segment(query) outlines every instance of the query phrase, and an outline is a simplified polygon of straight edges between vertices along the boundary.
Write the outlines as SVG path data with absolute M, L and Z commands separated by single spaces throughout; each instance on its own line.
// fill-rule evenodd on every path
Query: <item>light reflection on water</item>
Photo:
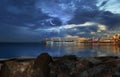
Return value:
M 47 45 L 38 43 L 16 43 L 10 44 L 4 43 L 6 44 L 0 44 L 0 58 L 9 58 L 25 56 L 36 57 L 41 53 L 47 52 L 48 53 L 52 56 L 56 56 L 71 55 L 75 55 L 79 57 L 87 56 L 91 56 L 91 57 L 95 56 L 99 57 L 100 56 L 120 56 L 120 45 L 118 45 L 107 43 L 95 44 L 97 43 L 92 44 L 88 44 L 78 43 L 77 44 L 73 42 L 64 43 L 56 42 L 54 43 L 48 43 Z
M 120 56 L 120 45 L 119 44 L 105 43 L 78 43 L 70 42 L 72 43 L 67 42 L 69 43 L 65 42 L 67 43 L 57 43 L 49 44 L 46 46 L 53 48 L 53 49 L 57 47 L 59 51 L 62 47 L 66 53 L 67 54 L 72 54 L 76 55 L 80 57 L 85 56 L 98 56 L 96 57 L 103 56 Z

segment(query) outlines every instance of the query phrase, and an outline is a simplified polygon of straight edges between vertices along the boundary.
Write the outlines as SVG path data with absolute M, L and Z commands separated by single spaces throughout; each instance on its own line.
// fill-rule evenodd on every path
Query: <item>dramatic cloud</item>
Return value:
M 73 18 L 75 10 L 77 9 L 77 4 L 76 6 L 77 2 L 80 2 L 76 0 L 77 1 L 70 0 L 72 1 L 66 0 L 67 1 L 61 0 L 56 1 L 54 0 L 50 0 L 42 1 L 44 0 L 39 0 L 39 1 L 36 5 L 36 7 L 42 11 L 44 13 L 49 15 L 47 16 L 58 18 L 62 21 L 63 24 L 65 24 L 70 20 Z
M 119 10 L 120 5 L 120 1 L 118 0 L 0 0 L 0 32 L 1 36 L 0 37 L 0 41 L 39 41 L 45 38 L 58 37 L 64 37 L 68 35 L 71 36 L 91 37 L 92 36 L 101 36 L 108 33 L 108 34 L 112 34 L 116 32 L 119 33 L 120 19 L 120 8 Z
M 120 13 L 120 9 L 118 9 L 120 6 L 119 2 L 120 2 L 119 0 L 98 0 L 99 2 L 98 3 L 98 7 L 100 7 L 100 10 L 109 11 L 115 14 L 119 14 Z

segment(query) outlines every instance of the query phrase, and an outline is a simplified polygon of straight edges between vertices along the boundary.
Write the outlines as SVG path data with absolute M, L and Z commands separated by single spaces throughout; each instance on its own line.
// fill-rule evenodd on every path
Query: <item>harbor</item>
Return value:
M 60 43 L 72 43 L 76 44 L 81 43 L 87 44 L 88 43 L 99 43 L 97 44 L 102 43 L 106 43 L 115 44 L 119 44 L 120 42 L 120 34 L 116 34 L 111 37 L 109 38 L 86 38 L 82 37 L 71 39 L 73 38 L 69 38 L 61 39 L 62 38 L 56 39 L 48 39 L 44 40 L 46 44 Z

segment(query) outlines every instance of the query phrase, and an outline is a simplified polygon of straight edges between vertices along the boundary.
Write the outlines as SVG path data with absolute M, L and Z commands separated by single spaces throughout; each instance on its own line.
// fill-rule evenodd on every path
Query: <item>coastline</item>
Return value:
M 52 57 L 48 54 L 46 53 L 42 53 L 44 54 L 40 54 L 37 58 L 27 57 L 18 58 L 6 59 L 7 60 L 2 59 L 0 62 L 0 67 L 1 65 L 0 73 L 1 71 L 2 76 L 0 76 L 0 77 L 4 77 L 3 74 L 3 72 L 8 72 L 9 69 L 9 73 L 12 73 L 7 76 L 11 75 L 11 77 L 19 76 L 20 77 L 29 77 L 33 75 L 35 75 L 35 77 L 38 77 L 36 76 L 37 74 L 35 73 L 38 73 L 40 77 L 48 77 L 46 76 L 41 76 L 40 72 L 46 71 L 46 75 L 47 74 L 51 77 L 94 77 L 107 77 L 107 75 L 109 75 L 108 77 L 116 76 L 119 77 L 120 75 L 119 69 L 120 67 L 120 58 L 115 56 L 92 57 L 77 57 L 74 55 L 65 55 L 61 57 Z M 39 69 L 41 70 L 36 70 L 36 68 Z M 9 68 L 6 68 L 7 67 Z M 34 72 L 31 72 L 32 71 Z M 101 76 L 98 76 L 99 75 Z

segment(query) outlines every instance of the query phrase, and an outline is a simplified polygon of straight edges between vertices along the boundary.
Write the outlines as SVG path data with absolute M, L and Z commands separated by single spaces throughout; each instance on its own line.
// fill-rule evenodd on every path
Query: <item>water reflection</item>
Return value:
M 62 56 L 67 54 L 71 55 L 75 55 L 79 57 L 88 56 L 93 56 L 91 57 L 95 56 L 99 57 L 100 56 L 120 56 L 120 45 L 116 44 L 106 43 L 96 44 L 98 43 L 91 44 L 93 43 L 85 44 L 81 43 L 67 42 L 59 43 L 61 42 L 57 42 L 53 43 L 49 43 L 45 45 L 46 44 L 34 43 L 30 43 L 28 44 L 24 43 L 18 44 L 20 43 L 12 44 L 0 44 L 0 58 L 5 58 L 18 57 L 25 56 L 36 57 L 40 54 L 44 52 L 46 52 L 50 54 L 52 56 Z
M 73 54 L 81 57 L 82 56 L 120 56 L 120 45 L 119 44 L 107 43 L 78 43 L 70 42 L 72 43 L 68 42 L 61 43 L 55 42 L 57 43 L 48 44 L 45 46 L 53 48 L 54 50 L 54 48 L 58 48 L 59 51 L 61 48 L 65 50 L 64 51 L 67 53 L 65 54 Z

